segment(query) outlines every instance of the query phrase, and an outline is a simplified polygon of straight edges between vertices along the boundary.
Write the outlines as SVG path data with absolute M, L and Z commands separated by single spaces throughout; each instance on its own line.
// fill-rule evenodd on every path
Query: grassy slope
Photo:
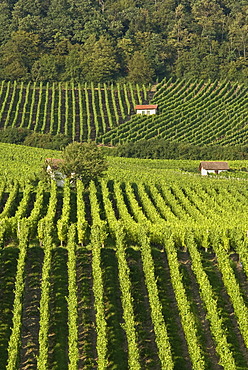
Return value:
M 179 175 L 183 175 L 187 177 L 193 174 L 198 175 L 199 160 L 164 160 L 138 159 L 114 157 L 110 156 L 108 159 L 109 166 L 108 173 L 108 177 L 115 179 L 116 178 L 138 181 L 142 177 L 148 180 L 168 179 L 170 178 L 175 180 Z M 23 184 L 27 178 L 34 178 L 34 176 L 39 174 L 46 158 L 61 158 L 61 152 L 57 151 L 28 147 L 19 145 L 0 143 L 0 178 L 8 180 L 17 179 Z M 235 169 L 239 169 L 244 167 L 248 168 L 248 161 L 229 161 L 230 168 Z
M 0 143 L 0 176 L 6 180 L 17 179 L 21 182 L 25 182 L 25 179 L 34 177 L 34 174 L 38 174 L 41 170 L 43 164 L 46 158 L 56 158 L 60 157 L 60 152 L 49 150 L 18 145 L 10 144 Z

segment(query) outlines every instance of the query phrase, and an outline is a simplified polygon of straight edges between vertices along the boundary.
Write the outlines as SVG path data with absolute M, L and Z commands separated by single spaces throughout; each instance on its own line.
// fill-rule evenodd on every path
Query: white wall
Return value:
M 157 110 L 155 109 L 144 109 L 140 110 L 138 109 L 136 113 L 139 114 L 144 114 L 149 115 L 156 114 Z
M 207 170 L 203 168 L 201 168 L 201 175 L 205 176 L 206 175 L 209 173 L 211 173 L 215 174 L 215 170 Z M 225 170 L 218 170 L 218 174 L 222 172 L 227 171 Z
M 56 181 L 57 186 L 62 187 L 64 186 L 65 182 L 65 180 L 66 176 L 57 170 L 53 170 L 49 164 L 47 167 L 47 171 L 49 175 L 50 175 L 52 179 Z

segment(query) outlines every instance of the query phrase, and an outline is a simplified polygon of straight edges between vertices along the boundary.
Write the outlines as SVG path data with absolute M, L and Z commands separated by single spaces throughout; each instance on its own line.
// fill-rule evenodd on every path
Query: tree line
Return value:
M 143 83 L 155 82 L 165 77 L 182 77 L 206 79 L 227 79 L 245 82 L 248 74 L 247 48 L 248 44 L 248 1 L 220 0 L 165 0 L 161 1 L 149 0 L 2 0 L 0 4 L 0 78 L 10 80 L 59 81 L 101 82 L 116 81 L 127 81 Z
M 248 145 L 235 145 L 231 146 L 211 145 L 199 146 L 185 142 L 168 141 L 163 139 L 158 139 L 154 138 L 149 140 L 141 140 L 137 142 L 131 142 L 120 145 L 111 150 L 106 151 L 108 155 L 116 155 L 121 157 L 138 158 L 163 159 L 187 159 L 196 160 L 200 159 L 205 160 L 243 160 L 248 159 Z
M 103 155 L 110 156 L 115 156 L 131 158 L 170 159 L 176 159 L 229 160 L 248 160 L 248 145 L 231 145 L 227 146 L 215 145 L 210 145 L 200 146 L 185 142 L 179 142 L 156 138 L 148 140 L 142 140 L 135 142 L 131 142 L 116 146 L 115 147 L 101 146 L 101 151 Z M 63 134 L 52 135 L 51 133 L 44 134 L 23 128 L 8 127 L 4 130 L 0 130 L 0 142 L 15 144 L 54 150 L 62 150 L 68 146 L 71 142 L 71 138 Z M 81 143 L 76 142 L 75 146 Z M 90 144 L 85 143 L 86 147 Z

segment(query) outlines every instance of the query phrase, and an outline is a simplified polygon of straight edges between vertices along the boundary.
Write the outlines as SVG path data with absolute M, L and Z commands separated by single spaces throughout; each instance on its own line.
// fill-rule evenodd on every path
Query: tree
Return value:
M 200 39 L 204 39 L 209 41 L 213 40 L 222 41 L 224 36 L 225 26 L 226 19 L 222 9 L 218 3 L 214 0 L 196 0 L 192 8 L 192 13 L 198 25 L 200 33 Z M 210 54 L 211 52 L 211 42 L 210 44 Z
M 65 71 L 63 75 L 63 79 L 65 80 L 82 81 L 84 80 L 84 77 L 82 68 L 82 64 L 81 62 L 83 58 L 83 54 L 82 50 L 81 45 L 77 44 L 73 45 L 71 45 L 69 51 L 68 55 L 65 58 Z
M 36 132 L 32 132 L 25 138 L 24 145 L 29 146 L 43 148 L 55 150 L 60 150 L 66 147 L 70 142 L 70 138 L 67 136 L 63 134 L 52 135 L 49 133 L 44 134 Z M 3 131 L 7 131 L 7 128 L 6 130 Z
M 102 82 L 106 82 L 113 79 L 115 75 L 119 72 L 119 65 L 117 62 L 116 50 L 115 50 L 114 46 L 110 40 L 104 36 L 101 36 L 97 41 L 95 36 L 91 35 L 85 43 L 83 49 L 84 58 L 82 62 L 82 66 L 86 82 L 96 82 L 94 83 Z
M 173 25 L 172 23 L 171 31 L 168 32 L 168 44 L 172 46 L 176 50 L 177 60 L 184 51 L 189 49 L 192 45 L 192 36 L 193 38 L 191 27 L 192 24 L 190 16 L 188 12 L 187 7 L 180 3 L 175 10 L 175 19 Z
M 90 182 L 98 177 L 102 177 L 104 173 L 107 169 L 107 163 L 105 158 L 102 152 L 97 145 L 93 142 L 87 143 L 83 143 L 73 142 L 64 149 L 62 153 L 62 158 L 63 160 L 60 165 L 61 172 L 65 174 L 67 178 L 72 178 L 74 182 L 79 179 L 87 186 Z
M 31 68 L 35 60 L 37 60 L 39 56 L 39 40 L 38 35 L 32 33 L 28 33 L 23 31 L 18 31 L 13 33 L 11 38 L 1 49 L 1 65 L 2 69 L 0 77 L 6 79 L 16 79 L 27 78 L 30 76 Z
M 7 2 L 3 1 L 0 4 L 0 45 L 7 41 L 10 36 L 11 26 L 11 13 L 8 5 Z
M 12 13 L 12 24 L 15 29 L 38 34 L 40 29 L 42 25 L 42 17 L 46 14 L 47 8 L 45 2 L 41 0 L 18 0 L 15 4 Z
M 1 129 L 0 132 L 0 142 L 16 144 L 22 144 L 27 136 L 31 133 L 30 132 L 29 130 L 25 128 L 15 127 L 8 127 L 5 129 Z
M 151 66 L 151 65 L 142 51 L 135 51 L 133 55 L 128 64 L 128 80 L 133 83 L 138 83 L 143 84 L 150 83 L 152 80 L 154 72 Z
M 39 60 L 35 61 L 32 67 L 31 74 L 33 80 L 40 81 L 57 81 L 61 80 L 61 76 L 64 71 L 65 58 L 64 56 L 49 54 L 43 54 Z
M 156 74 L 154 75 L 164 77 L 166 73 L 166 65 L 168 62 L 169 55 L 168 52 L 168 47 L 160 35 L 153 32 L 138 32 L 134 35 L 134 39 L 136 46 L 136 50 L 137 50 L 144 54 L 147 62 L 150 66 L 151 70 Z
M 239 57 L 243 57 L 245 59 L 247 58 L 248 40 L 248 24 L 247 26 L 248 18 L 248 6 L 244 7 L 243 7 L 241 12 L 239 12 L 235 13 L 235 17 L 231 23 L 229 27 L 229 37 L 231 50 L 233 50 L 235 54 Z

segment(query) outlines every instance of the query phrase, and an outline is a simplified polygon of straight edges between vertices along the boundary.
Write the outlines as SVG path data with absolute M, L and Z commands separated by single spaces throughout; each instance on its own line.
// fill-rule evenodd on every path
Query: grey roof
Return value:
M 49 164 L 51 168 L 54 169 L 58 169 L 59 165 L 64 161 L 62 159 L 52 158 L 46 158 L 46 160 L 45 160 L 48 166 Z
M 226 170 L 230 169 L 228 164 L 227 162 L 219 161 L 203 161 L 201 162 L 200 163 L 199 170 L 203 169 L 201 168 L 208 170 Z

